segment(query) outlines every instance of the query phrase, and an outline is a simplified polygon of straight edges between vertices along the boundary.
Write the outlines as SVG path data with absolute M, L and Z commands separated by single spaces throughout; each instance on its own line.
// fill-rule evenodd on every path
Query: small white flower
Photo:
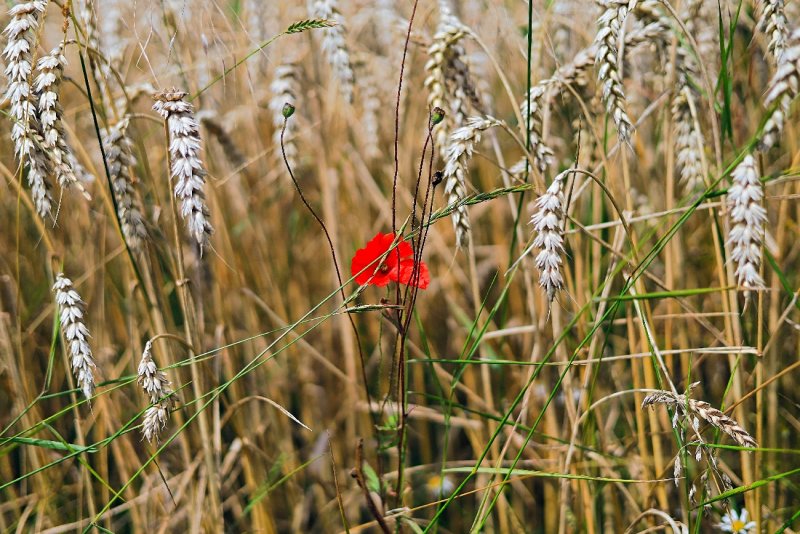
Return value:
M 748 512 L 744 507 L 740 514 L 733 510 L 723 516 L 721 522 L 716 526 L 722 531 L 737 534 L 749 534 L 755 529 L 756 525 L 755 521 L 748 521 Z
M 433 498 L 441 498 L 450 496 L 455 489 L 455 484 L 448 476 L 441 476 L 438 474 L 433 474 L 426 482 L 426 488 Z

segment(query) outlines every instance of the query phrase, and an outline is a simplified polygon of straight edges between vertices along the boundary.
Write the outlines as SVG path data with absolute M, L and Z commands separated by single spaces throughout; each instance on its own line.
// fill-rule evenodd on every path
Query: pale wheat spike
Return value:
M 269 103 L 269 108 L 272 114 L 272 119 L 274 127 L 273 141 L 276 148 L 277 159 L 283 164 L 281 152 L 281 131 L 286 121 L 286 129 L 284 135 L 284 148 L 287 160 L 292 169 L 296 169 L 298 151 L 296 138 L 297 132 L 297 120 L 286 120 L 283 113 L 283 108 L 286 102 L 296 106 L 296 98 L 298 86 L 297 79 L 297 67 L 292 63 L 284 63 L 275 70 L 274 78 L 270 86 L 272 96 Z
M 469 61 L 466 51 L 461 43 L 462 38 L 452 40 L 446 47 L 443 56 L 445 62 L 443 70 L 445 91 L 446 91 L 446 105 L 441 107 L 448 111 L 449 127 L 448 135 L 454 129 L 464 125 L 468 116 L 468 104 L 472 106 L 479 114 L 486 114 L 486 110 L 470 74 Z M 471 35 L 471 30 L 455 16 L 448 2 L 440 2 L 440 26 L 446 35 L 453 28 L 467 36 Z
M 480 140 L 482 132 L 492 127 L 502 125 L 500 121 L 492 117 L 473 117 L 467 120 L 466 126 L 456 129 L 450 137 L 450 143 L 446 151 L 446 161 L 443 178 L 445 185 L 445 193 L 448 205 L 456 204 L 466 198 L 468 165 L 474 151 L 474 147 Z M 451 214 L 456 234 L 456 242 L 458 247 L 466 246 L 469 242 L 471 233 L 467 209 L 465 205 L 458 205 Z
M 531 88 L 527 98 L 520 107 L 521 115 L 528 121 L 524 127 L 530 126 L 529 130 L 530 136 L 531 150 L 534 160 L 534 167 L 543 175 L 552 163 L 554 159 L 552 150 L 545 143 L 543 137 L 543 109 L 547 106 L 548 94 L 552 86 L 556 84 L 554 77 L 539 83 Z
M 169 134 L 169 146 L 172 175 L 175 179 L 174 191 L 175 197 L 181 201 L 180 213 L 186 222 L 190 235 L 199 243 L 201 255 L 210 235 L 214 232 L 209 219 L 210 215 L 205 196 L 206 172 L 200 157 L 201 143 L 198 124 L 194 116 L 193 106 L 183 100 L 187 93 L 174 89 L 159 92 L 154 95 L 155 102 L 153 107 L 167 122 Z
M 429 58 L 425 65 L 426 75 L 424 86 L 428 92 L 428 105 L 431 110 L 438 107 L 447 111 L 444 120 L 434 127 L 434 145 L 439 154 L 444 154 L 448 144 L 448 138 L 453 130 L 463 125 L 465 115 L 463 103 L 452 93 L 446 72 L 460 40 L 467 34 L 468 30 L 452 16 L 447 16 L 447 12 L 443 12 L 432 41 L 428 49 Z
M 92 199 L 77 176 L 72 164 L 75 158 L 67 142 L 66 132 L 63 123 L 63 110 L 60 103 L 59 93 L 66 61 L 62 44 L 55 48 L 47 55 L 42 56 L 37 63 L 37 75 L 34 84 L 34 90 L 38 98 L 38 119 L 44 147 L 48 152 L 51 159 L 55 176 L 60 186 L 66 188 L 74 185 L 88 200 Z
M 145 412 L 143 419 L 142 430 L 143 438 L 150 442 L 157 441 L 161 431 L 166 426 L 169 416 L 170 410 L 175 406 L 174 393 L 166 374 L 157 367 L 152 357 L 152 340 L 148 340 L 143 351 L 141 359 L 137 369 L 137 380 L 145 393 L 149 397 L 151 405 Z
M 361 109 L 361 125 L 363 129 L 364 155 L 368 161 L 376 161 L 382 154 L 379 144 L 380 140 L 380 112 L 382 105 L 379 94 L 379 82 L 374 73 L 375 63 L 369 64 L 364 63 L 361 71 L 363 75 L 359 76 L 359 89 Z
M 350 59 L 350 53 L 345 40 L 345 31 L 344 20 L 338 9 L 338 2 L 334 0 L 310 0 L 308 9 L 310 18 L 334 21 L 335 25 L 322 29 L 322 47 L 333 74 L 339 83 L 339 88 L 345 101 L 349 103 L 353 102 L 354 83 L 355 79 Z
M 147 232 L 144 221 L 143 210 L 135 192 L 134 181 L 131 170 L 136 164 L 132 142 L 127 133 L 130 118 L 126 117 L 105 132 L 103 140 L 111 182 L 117 206 L 117 211 L 123 235 L 130 249 L 136 252 L 141 251 L 143 243 L 147 236 Z
M 737 422 L 719 410 L 713 407 L 709 403 L 689 398 L 681 393 L 677 395 L 669 391 L 659 391 L 648 395 L 643 399 L 642 408 L 659 404 L 671 406 L 678 410 L 688 417 L 698 417 L 733 438 L 740 446 L 756 448 L 758 444 L 749 433 Z
M 280 32 L 281 15 L 279 2 L 259 0 L 243 0 L 241 4 L 244 16 L 245 27 L 251 42 L 251 46 L 260 45 L 273 36 Z M 253 58 L 253 62 L 257 64 L 266 72 L 269 56 L 262 51 L 262 53 L 257 54 L 257 58 Z
M 162 403 L 149 406 L 144 415 L 142 427 L 143 438 L 149 442 L 158 441 L 160 436 L 160 432 L 165 428 L 169 417 L 169 408 Z
M 736 265 L 737 285 L 746 289 L 745 296 L 749 296 L 749 290 L 763 288 L 764 282 L 759 273 L 762 257 L 762 247 L 764 240 L 764 224 L 767 220 L 766 211 L 761 205 L 763 193 L 755 160 L 751 155 L 747 155 L 732 173 L 733 184 L 728 191 L 728 199 L 729 213 L 732 225 L 728 238 L 728 244 L 732 246 L 731 259 Z
M 579 51 L 570 62 L 558 68 L 551 77 L 541 81 L 531 88 L 527 99 L 523 101 L 520 107 L 521 115 L 527 120 L 530 115 L 531 143 L 535 166 L 542 174 L 554 162 L 553 153 L 543 138 L 543 117 L 545 112 L 549 107 L 551 95 L 560 89 L 572 84 L 579 85 L 586 85 L 586 74 L 597 61 L 597 54 L 600 47 L 595 43 L 589 47 Z M 668 24 L 662 18 L 633 30 L 625 35 L 625 44 L 629 49 L 658 40 L 663 40 L 669 29 Z M 524 165 L 527 158 L 523 157 L 515 166 Z
M 680 181 L 683 185 L 685 191 L 692 192 L 704 185 L 703 175 L 702 152 L 704 144 L 702 132 L 697 127 L 696 121 L 692 114 L 692 110 L 689 100 L 695 97 L 689 86 L 685 84 L 674 97 L 672 104 L 672 110 L 674 129 L 674 140 L 676 151 L 676 163 L 680 173 Z
M 760 14 L 758 24 L 758 28 L 766 34 L 769 39 L 768 48 L 775 62 L 779 67 L 783 62 L 783 54 L 786 47 L 789 36 L 788 23 L 784 8 L 785 0 L 762 0 L 759 2 Z
M 599 29 L 595 39 L 597 47 L 596 61 L 598 81 L 602 90 L 601 95 L 607 111 L 614 122 L 621 142 L 628 143 L 631 137 L 632 123 L 625 110 L 625 98 L 624 91 L 618 68 L 619 61 L 617 45 L 621 29 L 630 10 L 634 8 L 637 0 L 610 0 L 606 5 L 605 10 L 599 20 Z
M 87 42 L 88 47 L 99 53 L 101 48 L 100 38 L 98 28 L 97 11 L 95 3 L 95 0 L 85 0 L 81 3 L 83 4 L 80 10 L 80 18 L 84 25 Z
M 36 211 L 43 218 L 48 217 L 51 213 L 53 203 L 48 178 L 52 172 L 52 163 L 43 146 L 44 141 L 39 130 L 36 118 L 37 110 L 36 97 L 31 86 L 31 78 L 33 67 L 33 52 L 35 48 L 40 19 L 47 6 L 47 2 L 39 0 L 16 4 L 9 12 L 10 20 L 3 33 L 7 36 L 8 41 L 2 53 L 7 63 L 4 73 L 9 83 L 4 97 L 9 101 L 9 115 L 13 123 L 11 135 L 16 154 L 21 164 L 29 167 L 27 179 L 30 186 Z
M 90 335 L 85 323 L 85 304 L 75 289 L 71 280 L 59 272 L 52 290 L 56 293 L 56 300 L 60 313 L 60 323 L 69 354 L 71 366 L 78 385 L 87 399 L 91 398 L 95 390 L 94 370 L 96 366 L 89 343 Z
M 214 137 L 222 148 L 226 159 L 237 169 L 244 167 L 246 161 L 244 156 L 241 152 L 237 143 L 231 136 L 224 124 L 225 121 L 220 119 L 216 112 L 209 110 L 205 110 L 196 114 L 196 119 L 203 125 L 210 135 Z
M 103 10 L 99 26 L 101 39 L 107 58 L 109 68 L 118 65 L 122 61 L 125 49 L 124 33 L 126 22 L 132 18 L 133 14 L 124 13 L 124 7 L 129 4 L 124 0 L 103 0 Z
M 540 273 L 539 284 L 546 291 L 549 301 L 552 302 L 557 292 L 563 288 L 563 278 L 560 269 L 564 252 L 563 239 L 563 232 L 561 226 L 563 215 L 563 187 L 566 176 L 570 171 L 568 170 L 558 174 L 546 191 L 536 200 L 537 212 L 532 216 L 531 223 L 536 234 L 532 245 L 540 250 L 535 259 L 535 263 Z
M 7 36 L 7 43 L 2 54 L 7 62 L 5 70 L 8 85 L 5 95 L 10 104 L 9 113 L 13 121 L 11 137 L 15 144 L 16 152 L 20 159 L 27 155 L 31 144 L 29 137 L 31 122 L 36 116 L 36 106 L 30 82 L 33 66 L 33 52 L 35 48 L 39 20 L 48 5 L 43 1 L 32 1 L 18 4 L 9 11 L 10 20 L 3 33 Z
M 138 376 L 137 381 L 147 395 L 149 396 L 151 404 L 157 404 L 162 402 L 166 402 L 167 406 L 171 406 L 175 403 L 171 396 L 175 392 L 170 388 L 171 383 L 164 372 L 157 367 L 152 357 L 152 341 L 148 340 L 143 351 L 141 359 L 137 369 Z
M 781 56 L 781 61 L 770 83 L 764 102 L 765 107 L 769 109 L 774 108 L 765 124 L 759 145 L 759 149 L 766 150 L 776 145 L 780 137 L 785 119 L 789 112 L 792 102 L 796 97 L 800 88 L 800 28 L 793 31 Z
M 28 171 L 27 180 L 31 190 L 32 197 L 37 213 L 44 219 L 51 215 L 53 201 L 48 180 L 52 173 L 52 161 L 43 149 L 39 148 L 42 142 L 41 136 L 37 133 L 32 133 L 34 148 L 29 148 L 28 161 Z

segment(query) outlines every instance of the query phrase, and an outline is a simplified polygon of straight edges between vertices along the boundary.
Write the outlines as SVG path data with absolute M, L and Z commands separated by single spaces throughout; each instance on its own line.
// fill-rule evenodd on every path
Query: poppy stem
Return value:
M 430 156 L 428 170 L 428 177 L 424 199 L 421 207 L 420 222 L 417 226 L 417 238 L 412 237 L 413 256 L 412 273 L 403 296 L 403 308 L 398 313 L 399 350 L 397 357 L 398 393 L 399 410 L 400 415 L 398 435 L 398 482 L 396 490 L 399 500 L 402 500 L 402 478 L 404 462 L 403 448 L 405 441 L 407 412 L 406 408 L 407 402 L 405 358 L 405 344 L 413 315 L 413 311 L 419 291 L 419 283 L 421 272 L 421 265 L 422 249 L 427 232 L 423 236 L 424 221 L 433 182 L 432 173 L 435 150 L 432 140 L 432 130 L 434 123 L 429 114 L 426 137 L 420 162 L 412 203 L 412 236 L 414 231 L 414 222 L 419 193 L 419 188 L 424 167 L 426 153 L 430 145 Z M 432 212 L 432 198 L 431 200 L 431 214 Z
M 399 171 L 399 130 L 401 95 L 406 58 L 408 51 L 411 33 L 419 1 L 415 0 L 409 20 L 403 49 L 398 86 L 396 95 L 394 143 L 394 171 L 392 189 L 392 234 L 396 236 L 397 230 L 397 186 Z M 399 334 L 400 351 L 398 355 L 398 383 L 400 390 L 399 398 L 400 426 L 398 444 L 398 471 L 396 493 L 398 502 L 402 504 L 403 470 L 405 460 L 404 449 L 405 421 L 406 417 L 405 408 L 405 375 L 404 370 L 405 360 L 403 354 L 406 333 L 404 328 Z M 400 304 L 401 291 L 398 283 L 396 290 L 396 304 Z M 402 311 L 398 311 L 398 323 L 402 324 Z M 398 266 L 400 262 L 399 251 L 396 251 Z
M 280 144 L 283 160 L 295 188 L 302 202 L 320 226 L 325 236 L 328 243 L 337 279 L 339 284 L 339 289 L 344 305 L 347 301 L 344 285 L 333 242 L 326 225 L 309 203 L 304 195 L 289 163 L 285 150 L 284 138 L 287 124 L 291 114 L 284 114 L 284 120 L 280 137 Z M 351 314 L 346 313 L 355 337 L 356 346 L 358 351 L 362 378 L 367 405 L 369 406 L 371 401 L 369 391 L 365 365 L 365 362 L 360 335 L 356 326 L 355 321 Z M 376 428 L 378 424 L 377 416 L 369 412 L 373 423 L 371 428 Z

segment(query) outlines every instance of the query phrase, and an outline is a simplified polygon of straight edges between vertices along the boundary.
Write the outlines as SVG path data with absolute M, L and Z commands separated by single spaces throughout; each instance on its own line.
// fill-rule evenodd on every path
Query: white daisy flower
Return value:
M 754 531 L 756 525 L 755 521 L 748 521 L 748 512 L 744 507 L 739 515 L 735 510 L 730 510 L 730 512 L 722 517 L 722 521 L 716 526 L 722 531 L 737 534 L 749 534 Z
M 426 482 L 426 489 L 433 498 L 438 498 L 449 497 L 455 489 L 455 483 L 448 477 L 437 474 L 433 474 Z

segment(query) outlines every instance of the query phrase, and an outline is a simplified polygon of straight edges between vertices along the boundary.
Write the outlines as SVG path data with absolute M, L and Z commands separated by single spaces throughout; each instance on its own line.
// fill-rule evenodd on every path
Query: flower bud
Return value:
M 282 114 L 285 119 L 289 118 L 294 114 L 295 110 L 295 106 L 288 102 L 286 103 L 285 103 L 282 109 Z
M 438 106 L 432 109 L 431 116 L 431 121 L 433 125 L 437 125 L 437 124 L 441 123 L 444 118 L 446 113 L 442 108 Z

